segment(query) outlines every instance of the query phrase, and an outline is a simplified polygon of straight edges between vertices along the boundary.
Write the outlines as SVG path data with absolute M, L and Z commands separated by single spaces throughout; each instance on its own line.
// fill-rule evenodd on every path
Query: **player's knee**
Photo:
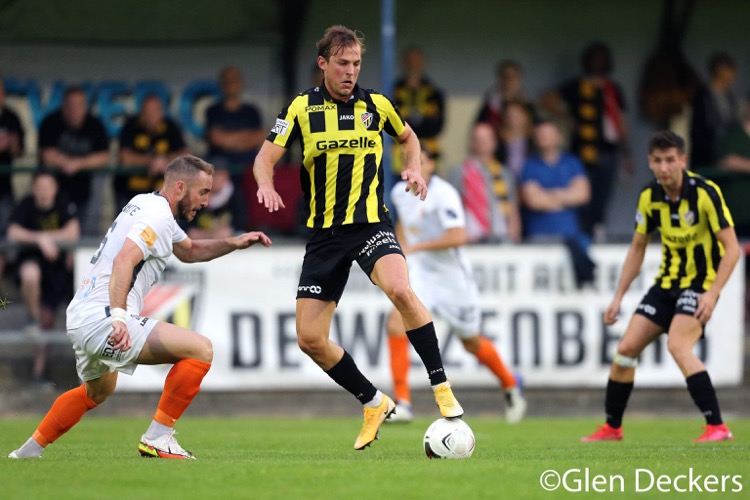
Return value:
M 115 384 L 92 384 L 86 383 L 86 393 L 88 397 L 98 405 L 101 404 L 113 393 L 115 388 Z
M 213 359 L 213 345 L 210 339 L 205 337 L 201 337 L 200 345 L 196 359 L 208 363 L 212 363 Z
M 634 368 L 637 364 L 638 361 L 637 356 L 631 356 L 621 352 L 618 349 L 618 353 L 615 356 L 613 362 L 613 367 L 616 369 L 625 369 Z
M 307 334 L 300 334 L 298 337 L 298 345 L 305 354 L 314 359 L 323 352 L 326 343 L 322 339 L 315 335 Z
M 407 281 L 403 281 L 396 284 L 386 291 L 386 293 L 391 301 L 398 310 L 402 311 L 409 308 L 415 296 Z
M 687 355 L 692 354 L 692 346 L 685 343 L 681 341 L 675 340 L 674 337 L 668 336 L 667 342 L 667 346 L 668 350 L 674 359 L 680 359 Z

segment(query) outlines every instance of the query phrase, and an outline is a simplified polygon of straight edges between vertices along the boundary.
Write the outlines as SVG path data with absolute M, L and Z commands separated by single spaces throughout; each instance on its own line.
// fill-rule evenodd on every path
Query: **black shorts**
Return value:
M 688 289 L 668 290 L 655 285 L 648 290 L 634 313 L 644 316 L 652 321 L 662 327 L 664 332 L 668 332 L 671 323 L 675 315 L 682 314 L 693 316 L 698 306 L 698 300 L 703 291 L 701 290 Z
M 49 309 L 54 310 L 65 300 L 72 296 L 72 292 L 74 287 L 72 274 L 67 268 L 65 262 L 65 256 L 61 255 L 56 262 L 49 262 L 40 252 L 25 252 L 18 255 L 16 262 L 17 271 L 16 282 L 20 287 L 20 269 L 23 263 L 29 261 L 36 262 L 40 269 L 42 278 L 41 283 L 41 295 L 40 299 L 41 305 Z
M 314 230 L 307 245 L 298 287 L 297 298 L 313 298 L 321 300 L 339 302 L 347 282 L 352 262 L 356 261 L 369 278 L 377 260 L 386 255 L 393 254 L 404 255 L 395 235 L 391 222 L 381 222 L 346 225 Z

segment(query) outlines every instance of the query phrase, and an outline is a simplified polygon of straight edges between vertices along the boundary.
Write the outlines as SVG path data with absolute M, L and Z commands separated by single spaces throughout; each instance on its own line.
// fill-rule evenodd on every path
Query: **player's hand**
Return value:
M 40 234 L 37 243 L 43 255 L 48 261 L 52 262 L 56 261 L 59 256 L 60 250 L 57 244 L 52 238 L 44 234 Z
M 109 338 L 109 342 L 113 350 L 127 351 L 132 347 L 129 332 L 125 323 L 121 321 L 113 321 L 112 326 L 113 330 Z
M 613 325 L 617 320 L 619 315 L 620 309 L 620 299 L 613 299 L 609 306 L 605 310 L 603 316 L 604 323 L 607 325 Z
M 700 295 L 698 299 L 698 306 L 694 315 L 695 318 L 699 320 L 700 323 L 705 324 L 710 320 L 717 301 L 719 296 L 709 290 Z
M 237 236 L 232 239 L 237 249 L 245 249 L 257 243 L 259 243 L 266 247 L 272 246 L 272 242 L 270 238 L 262 232 L 258 231 L 248 232 Z
M 401 173 L 401 179 L 407 182 L 406 192 L 411 191 L 415 196 L 419 196 L 422 201 L 426 200 L 427 192 L 427 185 L 419 171 L 409 167 Z
M 277 211 L 281 208 L 285 208 L 283 201 L 272 185 L 267 185 L 259 186 L 257 193 L 258 202 L 262 204 L 269 212 L 273 212 Z

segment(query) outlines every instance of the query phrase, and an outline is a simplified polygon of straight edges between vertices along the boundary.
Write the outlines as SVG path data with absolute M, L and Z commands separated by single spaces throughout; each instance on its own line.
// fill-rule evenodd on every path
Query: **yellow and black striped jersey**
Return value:
M 679 200 L 670 200 L 661 186 L 655 180 L 640 192 L 636 217 L 636 232 L 647 235 L 658 229 L 661 236 L 662 250 L 662 259 L 660 271 L 654 282 L 663 289 L 684 289 L 707 290 L 713 283 L 724 249 L 714 234 L 723 229 L 735 226 L 718 185 L 691 172 L 685 170 Z
M 402 135 L 406 125 L 393 103 L 382 94 L 356 86 L 350 100 L 346 103 L 333 99 L 324 85 L 310 89 L 298 95 L 279 115 L 267 139 L 277 145 L 287 148 L 299 138 L 303 153 L 303 166 L 300 177 L 307 210 L 306 225 L 311 228 L 321 228 L 356 223 L 374 223 L 390 219 L 384 201 L 384 180 L 382 166 L 383 155 L 382 130 L 393 136 Z

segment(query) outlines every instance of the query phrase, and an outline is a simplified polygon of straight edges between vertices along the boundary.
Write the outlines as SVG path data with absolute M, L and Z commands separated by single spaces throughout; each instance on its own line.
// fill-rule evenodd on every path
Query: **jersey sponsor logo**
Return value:
M 370 112 L 365 112 L 367 113 L 362 113 L 360 117 L 363 124 L 365 128 L 369 128 L 373 120 L 373 114 Z
M 157 239 L 157 236 L 153 230 L 153 229 L 148 226 L 139 234 L 148 247 L 152 247 L 155 243 Z
M 334 104 L 325 104 L 321 105 L 316 105 L 306 106 L 305 108 L 305 112 L 317 112 L 329 110 L 333 110 L 337 108 L 338 107 Z
M 647 304 L 642 303 L 638 305 L 637 309 L 644 312 L 648 315 L 653 316 L 655 315 L 657 311 L 655 307 Z
M 354 139 L 324 140 L 316 142 L 316 146 L 318 150 L 324 150 L 342 148 L 371 148 L 376 146 L 375 141 L 366 137 L 362 136 Z
M 698 233 L 690 233 L 685 235 L 676 235 L 662 234 L 662 239 L 668 242 L 676 244 L 686 244 L 698 240 Z
M 81 283 L 80 290 L 83 294 L 83 298 L 87 298 L 89 294 L 93 291 L 96 285 L 96 276 L 89 278 L 84 278 Z
M 354 119 L 354 115 L 340 115 L 339 118 L 339 120 L 346 121 L 353 121 Z
M 691 226 L 695 224 L 695 213 L 692 211 L 687 211 L 683 216 L 684 219 L 687 224 Z
M 306 291 L 314 294 L 318 294 L 322 293 L 322 289 L 320 286 L 314 285 L 308 285 L 304 286 L 298 286 L 298 291 Z
M 271 132 L 282 136 L 286 136 L 287 131 L 290 126 L 289 122 L 279 118 L 277 118 L 276 122 L 271 131 Z

